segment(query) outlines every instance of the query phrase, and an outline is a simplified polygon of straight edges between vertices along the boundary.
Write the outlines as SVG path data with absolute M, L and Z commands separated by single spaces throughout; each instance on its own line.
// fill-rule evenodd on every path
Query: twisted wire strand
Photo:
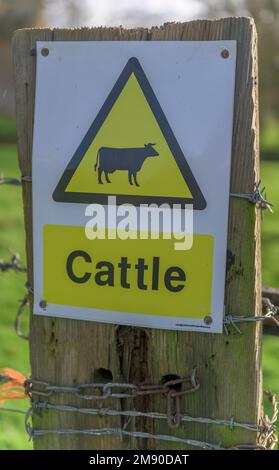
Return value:
M 261 180 L 260 180 L 254 184 L 254 189 L 253 193 L 230 193 L 230 196 L 233 197 L 241 198 L 245 199 L 259 207 L 261 209 L 268 209 L 271 213 L 273 212 L 272 208 L 273 204 L 266 199 L 265 187 L 261 188 L 260 189 L 261 184 Z
M 154 419 L 161 419 L 165 420 L 169 417 L 165 413 L 151 412 L 142 412 L 134 410 L 118 410 L 110 408 L 81 408 L 70 405 L 57 404 L 53 404 L 46 402 L 32 402 L 33 409 L 39 409 L 44 410 L 48 409 L 53 410 L 57 410 L 63 412 L 74 412 L 82 414 L 105 416 L 114 416 L 137 417 L 142 417 Z M 203 417 L 194 417 L 187 414 L 181 414 L 181 422 L 194 422 L 202 424 L 212 424 L 221 425 L 231 428 L 229 429 L 240 428 L 255 432 L 264 432 L 266 428 L 264 425 L 257 425 L 237 422 L 233 417 L 229 420 L 207 418 Z

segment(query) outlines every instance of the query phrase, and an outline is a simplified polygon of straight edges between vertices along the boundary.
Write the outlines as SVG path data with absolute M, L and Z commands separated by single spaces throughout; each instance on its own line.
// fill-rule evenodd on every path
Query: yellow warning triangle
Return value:
M 192 203 L 195 209 L 203 209 L 206 205 L 205 200 L 169 125 L 156 97 L 139 62 L 136 58 L 131 58 L 126 65 L 104 104 L 66 169 L 53 194 L 54 201 L 67 202 L 90 203 L 94 202 L 107 203 L 107 195 L 116 195 L 119 203 L 132 203 L 137 205 L 141 203 Z

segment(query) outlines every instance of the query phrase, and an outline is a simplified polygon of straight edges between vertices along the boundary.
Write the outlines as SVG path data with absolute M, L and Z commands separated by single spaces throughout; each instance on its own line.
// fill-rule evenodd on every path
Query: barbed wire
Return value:
M 2 174 L 0 174 L 0 185 L 3 184 L 18 186 L 22 186 L 20 185 L 22 184 L 20 179 L 11 177 L 4 177 L 4 175 Z
M 51 429 L 39 430 L 33 429 L 29 422 L 33 408 L 58 410 L 59 411 L 98 415 L 136 417 L 143 417 L 155 419 L 166 419 L 170 427 L 177 427 L 183 422 L 193 422 L 205 424 L 214 424 L 228 426 L 232 429 L 237 427 L 261 433 L 259 444 L 247 445 L 239 444 L 230 449 L 262 449 L 273 448 L 277 441 L 275 431 L 275 425 L 278 415 L 278 403 L 274 394 L 266 392 L 273 407 L 273 415 L 271 419 L 266 415 L 261 419 L 261 425 L 254 425 L 236 422 L 233 417 L 229 420 L 194 417 L 180 413 L 180 396 L 196 391 L 199 387 L 196 377 L 196 369 L 194 369 L 191 376 L 167 381 L 163 384 L 151 385 L 139 385 L 119 383 L 111 383 L 101 384 L 97 383 L 81 384 L 75 387 L 54 386 L 43 381 L 27 379 L 25 383 L 25 392 L 30 396 L 36 395 L 48 397 L 55 393 L 72 393 L 78 397 L 88 400 L 105 400 L 109 398 L 134 398 L 141 395 L 151 395 L 161 393 L 167 396 L 167 413 L 147 412 L 142 412 L 131 410 L 116 410 L 109 408 L 80 408 L 68 405 L 56 405 L 45 402 L 32 402 L 32 406 L 27 412 L 12 408 L 0 408 L 0 411 L 26 414 L 25 425 L 28 435 L 33 438 L 48 434 L 83 434 L 99 436 L 116 434 L 121 438 L 126 435 L 132 437 L 177 442 L 206 449 L 226 450 L 220 446 L 201 441 L 181 438 L 174 436 L 135 431 L 128 431 L 124 428 L 70 429 Z M 263 321 L 269 318 L 279 327 L 279 322 L 275 317 L 278 313 L 279 309 L 270 303 L 269 309 L 264 315 L 255 317 L 226 315 L 224 321 L 225 332 L 228 333 L 226 325 L 232 325 L 240 334 L 242 330 L 235 324 L 239 322 Z M 244 193 L 230 193 L 231 196 L 247 199 L 262 209 L 272 210 L 273 204 L 266 200 L 265 187 L 260 190 L 261 180 L 255 186 L 254 192 L 250 194 Z M 26 272 L 26 267 L 22 266 L 18 254 L 12 254 L 11 261 L 0 260 L 0 271 L 5 272 L 12 270 L 19 272 Z M 22 300 L 18 309 L 15 321 L 15 327 L 17 335 L 22 338 L 28 340 L 29 338 L 20 331 L 19 323 L 23 311 L 29 300 L 27 294 Z M 20 179 L 14 178 L 6 178 L 0 174 L 0 184 L 19 186 L 25 181 L 29 182 L 33 179 L 29 176 L 25 176 Z M 83 391 L 91 388 L 100 391 L 100 394 L 87 394 Z M 172 415 L 172 399 L 176 400 L 176 416 Z M 188 389 L 181 390 L 183 382 L 190 382 L 192 387 Z M 46 391 L 34 390 L 33 385 L 44 386 Z M 126 389 L 126 392 L 113 392 L 114 389 L 121 390 Z M 33 293 L 33 289 L 28 286 L 28 291 Z
M 265 315 L 268 315 L 268 319 L 270 317 L 274 317 L 279 314 L 279 307 L 273 304 L 271 301 L 268 297 L 262 297 L 262 310 Z M 277 319 L 275 318 L 274 318 L 275 320 Z
M 262 209 L 268 209 L 271 213 L 273 212 L 272 208 L 273 204 L 266 199 L 266 191 L 265 193 L 266 187 L 260 188 L 261 184 L 261 180 L 260 180 L 254 184 L 254 189 L 253 193 L 230 193 L 230 196 L 233 197 L 241 198 L 245 199 L 254 204 L 259 208 Z
M 181 390 L 183 382 L 191 381 L 193 388 L 199 385 L 196 378 L 196 369 L 193 369 L 191 376 L 169 380 L 163 384 L 147 385 L 140 385 L 120 383 L 94 384 L 96 383 L 82 384 L 74 387 L 54 386 L 45 381 L 34 380 L 28 379 L 24 382 L 25 391 L 31 398 L 31 405 L 25 416 L 25 426 L 30 438 L 35 438 L 47 434 L 64 434 L 101 435 L 115 434 L 119 436 L 128 435 L 132 437 L 141 437 L 150 439 L 179 442 L 206 449 L 229 450 L 218 445 L 214 445 L 206 442 L 166 435 L 155 435 L 150 433 L 135 431 L 127 431 L 126 428 L 132 418 L 141 417 L 153 419 L 166 420 L 170 427 L 180 425 L 185 422 L 193 422 L 203 424 L 227 426 L 232 430 L 236 428 L 242 428 L 259 434 L 258 444 L 241 444 L 228 448 L 240 450 L 268 450 L 274 448 L 277 442 L 276 431 L 276 423 L 278 416 L 278 403 L 276 395 L 269 391 L 263 391 L 271 403 L 273 412 L 270 419 L 266 414 L 260 419 L 259 424 L 254 424 L 239 422 L 233 418 L 227 419 L 222 419 L 203 417 L 195 417 L 185 413 L 181 413 L 179 407 L 179 423 L 176 416 L 172 414 L 168 408 L 166 413 L 152 412 L 145 412 L 134 410 L 119 410 L 111 408 L 87 408 L 70 405 L 49 403 L 48 401 L 33 401 L 36 392 L 39 396 L 45 395 L 50 396 L 54 393 L 72 393 L 80 398 L 80 391 L 89 387 L 97 388 L 102 392 L 98 395 L 81 394 L 85 399 L 132 398 L 142 395 L 152 395 L 157 393 L 172 394 L 178 397 L 186 393 L 190 393 L 192 389 Z M 39 410 L 43 411 L 50 410 L 99 416 L 116 416 L 128 418 L 125 426 L 121 428 L 72 429 L 33 429 L 29 422 L 33 410 Z M 47 391 L 34 390 L 33 385 L 44 386 Z M 0 411 L 11 411 L 25 413 L 21 410 L 0 408 Z M 117 393 L 112 392 L 114 388 L 127 391 Z
M 71 412 L 83 414 L 99 416 L 128 417 L 139 417 L 162 420 L 167 420 L 168 417 L 167 413 L 151 412 L 144 412 L 133 410 L 118 410 L 110 408 L 82 408 L 71 405 L 55 404 L 47 402 L 32 402 L 32 406 L 34 409 L 47 410 L 55 410 L 63 412 Z M 192 422 L 202 424 L 214 424 L 224 426 L 229 428 L 232 430 L 235 428 L 239 428 L 254 432 L 266 432 L 268 428 L 264 425 L 255 425 L 247 423 L 241 423 L 232 418 L 228 420 L 199 417 L 194 417 L 187 414 L 181 414 L 181 423 L 186 422 Z
M 263 307 L 264 315 L 254 316 L 244 316 L 228 314 L 225 315 L 223 325 L 224 323 L 224 329 L 226 334 L 228 335 L 228 330 L 227 326 L 232 326 L 239 334 L 243 334 L 241 330 L 236 323 L 245 322 L 261 322 L 265 321 L 269 319 L 279 328 L 279 322 L 276 316 L 279 312 L 279 308 L 273 305 L 269 299 L 265 299 L 269 302 L 265 302 Z
M 117 435 L 121 440 L 124 436 L 128 436 L 138 438 L 152 439 L 156 440 L 165 441 L 182 443 L 193 446 L 209 450 L 221 450 L 221 446 L 212 445 L 206 442 L 195 440 L 176 437 L 171 435 L 153 434 L 145 432 L 135 431 L 127 431 L 124 427 L 120 428 L 111 428 L 79 429 L 43 429 L 37 430 L 32 427 L 29 422 L 32 412 L 32 408 L 30 408 L 26 414 L 25 423 L 25 428 L 27 433 L 31 439 L 50 434 L 71 435 L 83 435 L 100 436 Z
M 26 429 L 30 439 L 33 439 L 41 436 L 50 434 L 71 435 L 86 435 L 97 436 L 118 435 L 121 439 L 125 436 L 163 441 L 167 441 L 181 443 L 206 450 L 272 450 L 273 448 L 268 448 L 260 444 L 240 444 L 229 448 L 225 448 L 218 445 L 211 444 L 207 442 L 191 439 L 181 438 L 171 435 L 153 434 L 146 432 L 132 431 L 128 431 L 123 428 L 108 428 L 82 429 L 56 429 L 36 430 L 27 424 Z
M 57 405 L 44 402 L 31 402 L 31 407 L 27 412 L 25 418 L 25 428 L 30 438 L 36 438 L 48 434 L 71 435 L 77 434 L 82 435 L 102 436 L 103 435 L 116 435 L 122 438 L 125 436 L 183 443 L 193 446 L 209 450 L 269 450 L 273 449 L 277 442 L 276 431 L 275 425 L 278 417 L 278 403 L 275 395 L 268 391 L 264 391 L 272 405 L 273 413 L 270 419 L 266 414 L 261 420 L 261 424 L 257 425 L 253 425 L 244 423 L 239 423 L 232 418 L 228 420 L 194 417 L 183 414 L 181 421 L 194 422 L 205 424 L 214 424 L 227 426 L 232 429 L 238 427 L 259 433 L 259 442 L 255 444 L 237 444 L 229 448 L 225 448 L 220 445 L 211 444 L 207 442 L 186 438 L 182 438 L 170 435 L 154 434 L 136 431 L 128 431 L 126 428 L 130 421 L 128 420 L 123 428 L 111 428 L 107 427 L 103 428 L 87 429 L 34 429 L 29 422 L 31 416 L 34 409 L 39 409 L 43 410 L 50 409 L 66 412 L 75 412 L 94 415 L 123 416 L 130 418 L 135 417 L 143 417 L 155 419 L 168 419 L 167 414 L 152 412 L 142 412 L 131 410 L 114 410 L 110 408 L 95 409 L 91 408 L 80 408 L 68 405 Z
M 22 184 L 22 182 L 30 182 L 32 181 L 32 177 L 28 175 L 20 177 L 22 178 L 20 179 L 12 177 L 4 177 L 3 173 L 1 173 L 0 176 L 0 185 L 6 185 L 21 186 Z
M 27 268 L 21 263 L 19 254 L 15 253 L 11 253 L 11 257 L 10 261 L 6 261 L 2 259 L 0 259 L 0 271 L 5 272 L 12 270 L 16 272 L 26 272 L 27 270 Z
M 51 385 L 44 381 L 29 379 L 24 382 L 25 392 L 30 398 L 34 396 L 45 397 L 49 397 L 55 393 L 67 393 L 72 394 L 79 398 L 87 400 L 93 400 L 102 401 L 111 398 L 123 399 L 126 398 L 135 398 L 139 396 L 144 396 L 158 394 L 163 394 L 166 398 L 167 419 L 169 427 L 178 427 L 181 422 L 181 405 L 180 400 L 181 396 L 197 391 L 200 385 L 196 377 L 196 369 L 194 368 L 190 376 L 168 380 L 164 383 L 152 385 L 140 384 L 137 385 L 128 383 L 95 383 L 81 384 L 74 387 L 70 387 Z M 190 388 L 183 388 L 184 383 L 190 383 Z M 90 390 L 99 392 L 97 393 L 84 393 Z M 34 389 L 34 385 L 43 388 L 40 390 Z M 175 403 L 175 413 L 172 413 L 173 403 Z
M 259 424 L 254 424 L 239 422 L 232 418 L 226 420 L 222 419 L 203 417 L 195 417 L 185 413 L 181 413 L 180 406 L 180 401 L 173 414 L 171 407 L 168 404 L 168 399 L 179 397 L 184 394 L 193 392 L 199 388 L 199 384 L 196 377 L 196 368 L 194 368 L 190 376 L 167 381 L 163 384 L 149 385 L 137 385 L 128 383 L 114 383 L 110 382 L 105 384 L 96 383 L 82 384 L 72 387 L 51 385 L 45 381 L 27 379 L 24 384 L 25 388 L 25 393 L 29 395 L 31 399 L 31 405 L 33 409 L 48 410 L 55 410 L 63 412 L 71 412 L 83 414 L 105 416 L 121 416 L 129 418 L 143 417 L 153 419 L 165 419 L 170 427 L 177 427 L 184 422 L 193 422 L 203 424 L 211 424 L 227 426 L 231 429 L 240 428 L 260 434 L 259 444 L 249 446 L 249 448 L 273 448 L 277 441 L 275 424 L 278 416 L 278 404 L 276 396 L 270 392 L 265 392 L 272 404 L 273 412 L 271 419 L 266 415 L 262 417 Z M 79 398 L 83 398 L 87 400 L 105 400 L 111 398 L 134 398 L 141 395 L 152 395 L 158 393 L 164 394 L 167 398 L 167 402 L 166 413 L 150 412 L 143 412 L 135 410 L 117 410 L 109 407 L 95 408 L 88 408 L 62 404 L 54 404 L 47 401 L 34 401 L 34 395 L 48 399 L 53 393 L 72 394 Z M 107 427 L 106 430 L 80 430 L 80 434 L 107 433 Z M 190 382 L 192 387 L 184 390 L 180 388 L 184 382 Z M 83 393 L 87 389 L 99 390 L 99 394 L 93 394 Z M 68 433 L 74 433 L 75 430 L 59 430 L 59 434 Z M 34 438 L 42 434 L 43 430 L 39 430 L 38 434 L 34 433 Z M 40 387 L 44 390 L 35 390 L 34 386 Z M 203 443 L 203 445 L 212 445 L 207 443 Z M 118 428 L 117 433 L 121 432 Z M 117 392 L 113 392 L 116 388 Z

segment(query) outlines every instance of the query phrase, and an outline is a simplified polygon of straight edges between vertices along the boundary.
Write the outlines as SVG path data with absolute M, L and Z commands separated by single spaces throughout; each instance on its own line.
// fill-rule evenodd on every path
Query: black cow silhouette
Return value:
M 96 162 L 94 166 L 95 172 L 99 163 L 98 172 L 98 182 L 102 185 L 102 174 L 104 171 L 106 180 L 109 184 L 111 182 L 109 179 L 108 174 L 113 173 L 117 170 L 122 171 L 128 171 L 128 179 L 130 184 L 133 185 L 132 178 L 133 177 L 135 185 L 139 186 L 137 179 L 137 174 L 141 169 L 146 158 L 158 156 L 160 154 L 152 147 L 157 144 L 148 143 L 143 146 L 145 147 L 125 148 L 102 147 L 98 150 Z

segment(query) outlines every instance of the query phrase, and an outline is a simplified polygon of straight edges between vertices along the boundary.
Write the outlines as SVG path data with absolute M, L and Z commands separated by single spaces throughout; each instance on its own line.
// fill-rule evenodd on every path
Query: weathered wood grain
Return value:
M 31 307 L 30 326 L 31 330 L 30 353 L 32 377 L 56 384 L 69 385 L 95 380 L 99 368 L 110 370 L 114 381 L 159 383 L 166 374 L 187 375 L 196 365 L 201 386 L 197 393 L 184 397 L 182 401 L 182 410 L 194 415 L 228 419 L 233 416 L 239 421 L 257 423 L 261 410 L 261 351 L 260 328 L 253 324 L 242 325 L 243 335 L 238 335 L 231 329 L 229 336 L 197 333 L 142 329 L 89 322 L 33 316 Z M 35 57 L 29 54 L 37 40 L 69 41 L 78 40 L 212 40 L 237 39 L 237 67 L 232 158 L 231 192 L 251 192 L 255 181 L 259 176 L 257 71 L 257 38 L 253 20 L 246 18 L 227 18 L 213 21 L 202 20 L 179 24 L 170 23 L 158 28 L 126 30 L 118 28 L 20 30 L 15 33 L 13 41 L 15 72 L 19 159 L 22 174 L 31 175 L 35 79 Z M 259 214 L 253 205 L 243 200 L 231 199 L 229 221 L 226 291 L 226 311 L 234 314 L 252 315 L 261 313 L 261 296 Z M 34 444 L 36 449 L 145 449 L 181 449 L 187 446 L 151 440 L 119 439 L 115 437 L 63 436 L 51 435 L 37 439 Z M 165 422 L 137 419 L 131 429 L 182 436 L 221 444 L 227 447 L 237 443 L 256 443 L 256 434 L 243 430 L 230 430 L 214 425 L 186 424 L 177 430 L 170 430 Z M 41 415 L 35 414 L 33 422 L 36 428 L 88 428 L 124 425 L 123 419 L 117 418 L 91 417 L 59 412 L 46 412 Z M 32 199 L 31 184 L 25 183 L 23 190 L 29 282 L 33 282 L 32 226 Z M 143 411 L 165 411 L 165 398 L 137 398 L 135 405 Z M 82 405 L 74 397 L 61 396 L 50 399 L 62 403 Z M 119 409 L 133 406 L 130 402 L 114 403 Z M 93 406 L 97 403 L 86 403 Z

